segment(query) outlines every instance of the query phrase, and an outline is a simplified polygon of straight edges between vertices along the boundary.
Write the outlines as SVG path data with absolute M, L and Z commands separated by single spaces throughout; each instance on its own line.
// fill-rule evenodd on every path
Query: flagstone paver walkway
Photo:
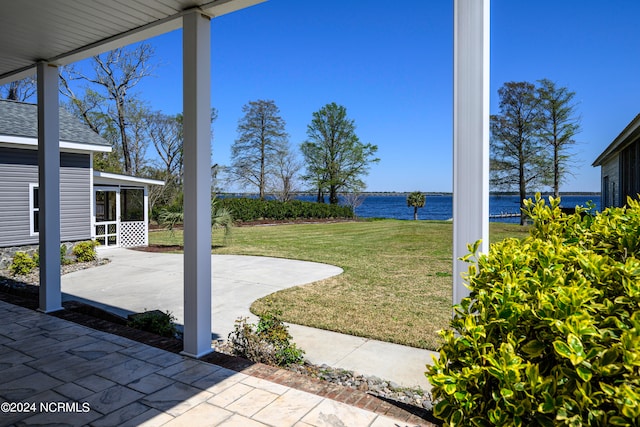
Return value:
M 206 362 L 192 359 L 119 336 L 96 330 L 0 300 L 0 412 L 0 425 L 16 425 L 165 426 L 292 426 L 299 427 L 322 426 L 366 426 L 375 427 L 416 425 L 415 420 L 402 420 L 364 409 L 362 394 L 355 395 L 360 407 L 260 378 L 279 375 L 273 367 L 260 375 L 260 367 L 254 367 L 251 375 Z M 424 421 L 423 426 L 433 425 Z

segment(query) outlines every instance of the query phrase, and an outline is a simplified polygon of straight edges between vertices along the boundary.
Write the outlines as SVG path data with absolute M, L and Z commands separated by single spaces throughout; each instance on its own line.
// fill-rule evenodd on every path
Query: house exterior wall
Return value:
M 0 147 L 0 217 L 0 247 L 28 245 L 38 244 L 38 236 L 31 232 L 30 220 L 32 213 L 30 207 L 30 185 L 38 183 L 38 162 L 36 150 Z M 60 183 L 61 191 L 61 240 L 68 241 L 86 240 L 91 238 L 91 170 L 90 154 L 85 154 L 62 152 L 61 157 Z
M 640 192 L 640 140 L 636 140 L 625 148 L 619 155 L 620 195 L 621 200 L 620 204 L 625 204 L 628 197 L 634 199 L 638 199 Z
M 619 161 L 619 156 L 616 156 L 601 165 L 601 207 L 602 209 L 613 206 L 620 206 L 620 184 Z

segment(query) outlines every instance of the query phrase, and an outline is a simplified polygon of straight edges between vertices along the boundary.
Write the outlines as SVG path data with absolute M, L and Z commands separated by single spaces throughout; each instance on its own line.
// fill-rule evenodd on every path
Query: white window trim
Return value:
M 33 214 L 36 209 L 39 213 L 39 208 L 33 207 L 35 206 L 34 199 L 34 189 L 39 188 L 39 184 L 35 183 L 30 183 L 29 186 L 29 228 L 30 236 L 39 236 L 39 232 L 35 232 L 34 216 Z

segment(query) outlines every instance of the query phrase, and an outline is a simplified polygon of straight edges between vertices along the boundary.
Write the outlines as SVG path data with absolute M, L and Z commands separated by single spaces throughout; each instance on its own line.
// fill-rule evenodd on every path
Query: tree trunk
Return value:
M 414 206 L 414 218 L 412 219 L 417 220 L 418 220 L 418 207 L 416 206 Z
M 121 139 L 122 151 L 123 151 L 124 169 L 125 174 L 132 174 L 132 165 L 130 149 L 126 131 L 125 113 L 124 108 L 123 101 L 120 97 L 116 101 L 117 105 L 118 123 L 119 130 Z
M 559 177 L 560 173 L 559 168 L 559 148 L 557 144 L 558 143 L 554 143 L 554 197 L 557 198 L 559 197 Z
M 526 184 L 524 170 L 524 164 L 521 160 L 519 170 L 519 187 L 520 209 L 520 225 L 524 225 L 525 218 L 521 211 L 524 209 L 524 200 L 526 197 Z
M 339 200 L 337 192 L 337 188 L 334 186 L 330 186 L 330 192 L 329 199 L 329 203 L 333 205 L 337 205 L 339 202 Z
M 266 159 L 265 140 L 264 135 L 262 135 L 261 140 L 260 172 L 259 181 L 259 196 L 260 200 L 264 200 L 265 196 L 265 163 Z M 261 133 L 264 134 L 264 123 L 262 123 Z

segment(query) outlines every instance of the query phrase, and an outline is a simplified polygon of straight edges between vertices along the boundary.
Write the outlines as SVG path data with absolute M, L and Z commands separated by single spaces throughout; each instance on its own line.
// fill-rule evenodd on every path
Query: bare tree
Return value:
M 35 76 L 29 76 L 29 77 L 11 82 L 0 87 L 0 98 L 23 102 L 32 101 L 37 91 L 37 82 Z
M 145 123 L 149 137 L 159 157 L 164 174 L 164 178 L 165 182 L 175 179 L 179 175 L 180 163 L 180 159 L 182 155 L 182 126 L 179 116 L 172 116 L 164 114 L 160 112 L 156 112 L 146 116 Z
M 298 174 L 302 167 L 302 163 L 297 157 L 288 143 L 282 147 L 275 156 L 273 167 L 273 174 L 269 188 L 269 192 L 273 194 L 277 200 L 284 201 L 288 201 L 293 199 L 293 193 L 298 190 Z
M 364 200 L 366 199 L 366 195 L 360 192 L 348 192 L 341 194 L 344 206 L 352 207 L 351 208 L 357 219 L 356 209 L 363 204 Z
M 139 175 L 142 171 L 147 162 L 146 151 L 149 144 L 148 134 L 146 126 L 146 117 L 150 114 L 148 108 L 141 102 L 137 100 L 130 100 L 125 107 L 125 114 L 127 118 L 127 129 L 129 151 L 131 160 L 130 174 L 135 175 Z
M 121 48 L 93 57 L 93 72 L 90 76 L 70 67 L 66 67 L 61 74 L 62 80 L 61 92 L 70 99 L 70 105 L 91 128 L 108 136 L 113 144 L 118 146 L 122 157 L 123 171 L 128 174 L 134 173 L 138 167 L 136 163 L 140 158 L 140 147 L 136 138 L 137 129 L 131 127 L 142 110 L 142 104 L 131 91 L 143 78 L 151 75 L 152 69 L 150 62 L 154 50 L 147 44 L 141 44 L 132 49 Z M 73 90 L 74 82 L 83 82 L 92 88 L 85 87 L 85 94 L 78 97 Z

